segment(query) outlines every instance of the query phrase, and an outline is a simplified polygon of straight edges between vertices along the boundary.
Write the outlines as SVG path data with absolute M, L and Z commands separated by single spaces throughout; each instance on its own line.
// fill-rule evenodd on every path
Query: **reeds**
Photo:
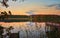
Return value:
M 21 26 L 20 29 L 20 30 L 19 34 L 20 38 L 47 38 L 46 35 L 45 31 L 41 30 L 44 29 L 40 26 L 42 25 L 36 25 L 38 24 L 34 25 L 31 25 L 33 26 L 27 25 L 26 27 L 22 27 L 24 28 L 23 30 Z M 44 26 L 44 28 L 45 28 L 45 27 Z

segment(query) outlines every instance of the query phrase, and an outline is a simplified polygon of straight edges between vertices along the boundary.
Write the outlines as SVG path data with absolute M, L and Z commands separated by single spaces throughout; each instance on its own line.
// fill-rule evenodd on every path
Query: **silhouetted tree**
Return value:
M 5 18 L 4 13 L 5 12 L 1 12 L 0 19 L 3 20 L 4 20 L 4 16 Z
M 3 38 L 3 35 L 2 35 L 4 31 L 3 32 L 4 27 L 0 25 L 0 38 Z
M 12 15 L 11 11 L 8 11 L 8 13 L 5 11 L 4 12 L 1 12 L 1 15 L 0 15 L 0 20 L 4 20 L 6 18 L 8 19 L 9 15 Z M 8 14 L 9 13 L 9 14 Z
M 8 15 L 6 11 L 4 11 L 4 18 L 8 18 Z
M 11 11 L 7 12 L 11 15 L 12 15 Z
M 10 6 L 6 3 L 10 0 L 3 0 L 2 2 L 0 1 L 1 4 L 7 8 L 8 7 Z M 24 2 L 24 0 L 21 0 L 21 2 Z M 14 1 L 18 1 L 16 0 L 11 0 Z
M 9 0 L 3 0 L 2 3 L 4 7 L 5 5 L 6 9 L 8 6 L 7 1 Z
M 8 12 L 4 11 L 4 15 L 7 15 L 7 13 Z
M 8 32 L 7 34 L 9 37 L 10 38 L 12 28 L 13 29 L 14 29 L 11 25 L 10 27 L 5 30 Z
M 6 11 L 2 12 L 1 11 L 0 19 L 4 20 L 4 19 L 8 17 L 8 15 Z

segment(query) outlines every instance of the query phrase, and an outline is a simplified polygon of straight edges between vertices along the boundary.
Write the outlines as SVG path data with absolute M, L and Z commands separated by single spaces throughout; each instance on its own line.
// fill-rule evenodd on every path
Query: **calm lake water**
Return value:
M 37 25 L 39 29 L 41 26 L 41 29 L 45 30 L 44 26 L 45 28 L 45 23 L 43 22 L 38 23 L 32 22 L 14 22 L 8 23 L 0 22 L 0 26 L 1 25 L 5 27 L 13 26 L 14 28 L 15 33 L 16 32 L 20 30 L 20 28 L 25 29 L 25 28 L 28 29 L 28 28 L 32 29 L 36 29 L 36 25 Z
M 15 29 L 11 30 L 11 33 L 18 33 L 19 31 L 19 37 L 22 38 L 41 38 L 39 37 L 44 38 L 46 38 L 45 27 L 45 23 L 43 22 L 38 23 L 34 22 L 14 22 L 8 23 L 0 22 L 0 26 L 1 24 L 4 28 L 5 27 L 13 26 L 14 28 Z

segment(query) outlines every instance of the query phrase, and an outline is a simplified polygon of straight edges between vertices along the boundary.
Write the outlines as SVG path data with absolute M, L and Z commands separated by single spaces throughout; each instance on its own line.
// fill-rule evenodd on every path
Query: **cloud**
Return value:
M 36 10 L 30 10 L 25 13 L 27 13 L 31 15 L 34 15 L 34 12 L 36 12 Z
M 51 5 L 47 5 L 47 7 L 55 7 L 55 9 L 60 10 L 60 4 L 53 4 Z

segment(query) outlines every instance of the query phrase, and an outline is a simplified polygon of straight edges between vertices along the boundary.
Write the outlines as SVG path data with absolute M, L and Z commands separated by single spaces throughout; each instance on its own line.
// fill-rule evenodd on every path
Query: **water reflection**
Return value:
M 11 33 L 18 33 L 19 31 L 19 38 L 46 38 L 45 27 L 45 23 L 43 22 L 38 23 L 32 22 L 15 22 L 11 23 L 1 23 L 0 24 L 2 24 L 2 26 L 6 27 L 13 26 L 14 28 L 15 29 L 11 30 Z

